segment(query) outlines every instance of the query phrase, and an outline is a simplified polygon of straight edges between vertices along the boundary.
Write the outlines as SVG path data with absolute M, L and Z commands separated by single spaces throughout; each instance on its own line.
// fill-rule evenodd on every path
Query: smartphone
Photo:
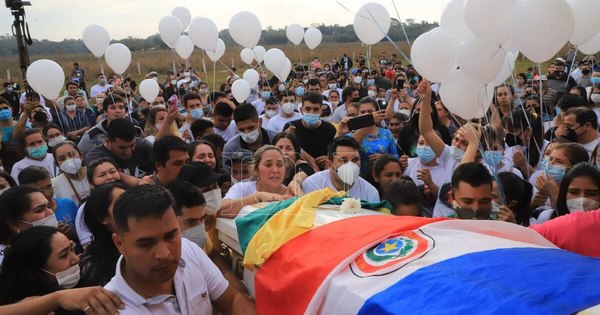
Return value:
M 377 109 L 381 110 L 385 110 L 387 107 L 388 103 L 384 100 L 380 100 L 376 101 L 378 102 L 378 106 L 379 108 Z
M 360 129 L 368 127 L 375 125 L 375 121 L 373 115 L 368 114 L 370 115 L 365 115 L 353 118 L 349 120 L 347 124 L 350 131 L 354 131 Z
M 396 82 L 396 89 L 402 89 L 404 88 L 405 80 L 401 79 L 398 79 Z

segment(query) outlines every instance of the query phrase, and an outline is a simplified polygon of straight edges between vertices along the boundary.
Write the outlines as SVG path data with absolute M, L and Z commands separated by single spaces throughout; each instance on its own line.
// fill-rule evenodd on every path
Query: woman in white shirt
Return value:
M 55 162 L 62 171 L 62 173 L 51 180 L 54 187 L 56 198 L 69 198 L 79 205 L 81 201 L 88 197 L 90 192 L 90 185 L 87 176 L 86 168 L 82 164 L 81 153 L 76 144 L 70 141 L 66 141 L 58 144 L 54 147 L 53 153 Z
M 251 164 L 254 171 L 255 180 L 248 182 L 241 182 L 237 183 L 230 188 L 223 200 L 219 215 L 228 218 L 235 218 L 241 209 L 245 206 L 251 205 L 262 202 L 281 201 L 290 197 L 287 193 L 287 189 L 283 184 L 286 171 L 285 163 L 283 154 L 277 147 L 270 145 L 266 145 L 255 151 Z

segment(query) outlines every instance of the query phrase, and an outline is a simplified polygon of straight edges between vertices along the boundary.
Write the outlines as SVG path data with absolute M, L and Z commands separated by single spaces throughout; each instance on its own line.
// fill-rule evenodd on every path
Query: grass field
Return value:
M 224 82 L 228 73 L 227 69 L 233 66 L 237 68 L 237 72 L 240 76 L 249 66 L 242 62 L 239 56 L 242 47 L 238 46 L 228 47 L 220 62 L 213 64 L 208 57 L 203 58 L 201 51 L 197 48 L 187 62 L 198 71 L 202 80 L 207 80 L 212 89 L 213 81 L 216 81 L 215 87 Z M 361 53 L 366 56 L 366 47 L 360 43 L 323 43 L 312 52 L 303 44 L 296 46 L 290 44 L 275 46 L 285 52 L 286 56 L 294 63 L 307 63 L 314 57 L 318 57 L 323 61 L 328 61 L 334 57 L 341 58 L 344 52 L 351 56 Z M 167 50 L 141 51 L 132 53 L 132 61 L 128 71 L 138 83 L 144 79 L 144 75 L 151 71 L 156 71 L 161 75 L 160 80 L 164 79 L 165 72 L 173 69 L 173 53 Z M 51 59 L 61 65 L 67 76 L 71 73 L 73 62 L 78 62 L 82 68 L 86 70 L 88 89 L 96 82 L 96 76 L 100 71 L 100 62 L 104 65 L 105 73 L 112 73 L 102 57 L 99 61 L 91 53 L 87 54 L 30 56 L 31 62 L 40 59 Z M 6 82 L 8 70 L 13 79 L 19 83 L 22 79 L 18 57 L 0 58 L 0 82 Z M 387 52 L 388 58 L 393 53 L 400 54 L 389 42 L 383 42 L 371 47 L 372 57 L 378 59 L 383 51 Z M 521 56 L 517 60 L 516 73 L 524 72 L 526 68 L 534 64 Z M 410 50 L 409 46 L 404 42 L 397 45 L 408 55 Z M 180 64 L 185 62 L 175 55 L 175 63 Z M 264 46 L 267 50 L 274 47 Z

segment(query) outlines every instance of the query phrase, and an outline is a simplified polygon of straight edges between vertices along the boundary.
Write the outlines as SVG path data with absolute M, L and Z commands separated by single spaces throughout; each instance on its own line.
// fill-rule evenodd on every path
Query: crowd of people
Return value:
M 230 87 L 239 77 L 232 68 L 226 81 L 215 90 L 192 69 L 181 66 L 176 73 L 149 72 L 145 77 L 159 82 L 160 94 L 154 99 L 142 99 L 131 76 L 97 74 L 97 83 L 87 90 L 85 71 L 75 64 L 62 98 L 48 100 L 23 83 L 6 82 L 0 98 L 0 195 L 0 304 L 13 311 L 103 314 L 118 311 L 211 314 L 212 305 L 224 313 L 253 313 L 254 305 L 231 265 L 230 250 L 217 239 L 216 218 L 235 218 L 245 206 L 282 200 L 328 188 L 368 202 L 390 201 L 392 215 L 505 221 L 532 228 L 561 248 L 600 258 L 600 249 L 594 243 L 600 224 L 600 167 L 600 69 L 592 58 L 574 62 L 576 68 L 559 58 L 546 69 L 531 68 L 516 75 L 514 84 L 496 86 L 490 108 L 482 119 L 466 121 L 446 108 L 437 93 L 438 85 L 425 81 L 412 66 L 384 53 L 378 60 L 360 55 L 325 61 L 315 58 L 307 65 L 296 65 L 285 83 L 262 72 L 259 82 L 244 102 L 235 101 Z

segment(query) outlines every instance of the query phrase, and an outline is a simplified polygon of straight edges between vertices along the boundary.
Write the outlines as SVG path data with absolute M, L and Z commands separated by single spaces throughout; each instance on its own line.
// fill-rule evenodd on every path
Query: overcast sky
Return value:
M 354 15 L 364 3 L 373 1 L 337 0 L 352 12 L 348 12 L 334 0 L 171 0 L 30 0 L 33 6 L 25 8 L 32 38 L 59 41 L 66 38 L 80 39 L 83 29 L 90 24 L 101 24 L 107 29 L 113 39 L 121 39 L 129 36 L 142 38 L 157 33 L 159 20 L 165 15 L 169 15 L 176 6 L 185 6 L 191 11 L 192 17 L 203 16 L 212 19 L 220 29 L 226 29 L 232 16 L 241 11 L 251 11 L 260 19 L 263 29 L 270 25 L 277 29 L 293 23 L 299 23 L 306 27 L 313 23 L 336 24 L 344 25 L 353 23 Z M 439 21 L 442 11 L 450 0 L 433 0 L 421 1 L 393 0 L 403 21 L 409 17 L 419 21 Z M 11 34 L 12 15 L 1 0 L 0 15 L 0 34 Z M 397 18 L 392 0 L 375 1 L 384 5 L 392 17 Z

